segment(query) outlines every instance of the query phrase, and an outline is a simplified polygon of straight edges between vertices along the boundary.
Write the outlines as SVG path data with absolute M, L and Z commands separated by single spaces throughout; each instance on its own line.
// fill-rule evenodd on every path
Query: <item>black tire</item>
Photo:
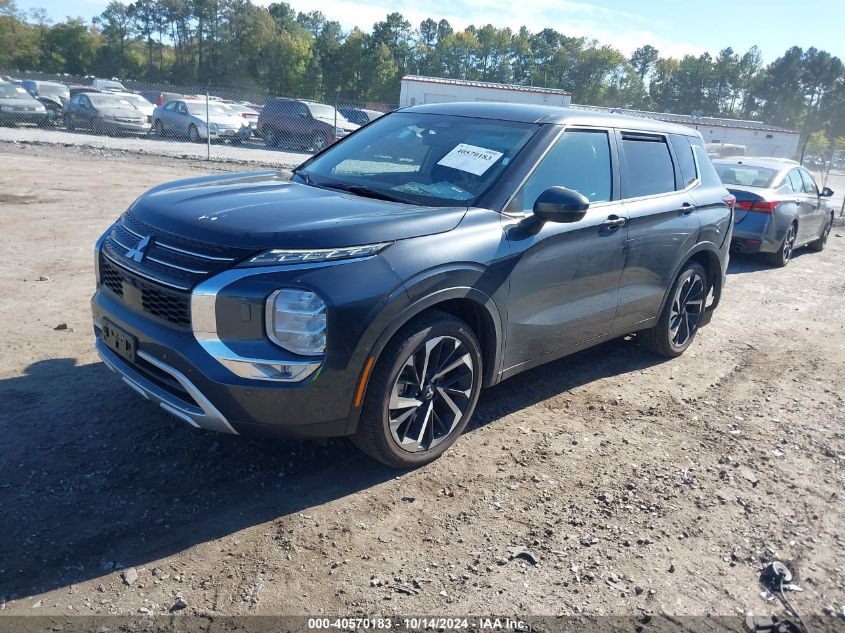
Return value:
M 278 134 L 274 128 L 270 127 L 265 127 L 262 132 L 263 132 L 263 139 L 267 148 L 276 148 L 279 144 L 279 139 Z
M 328 138 L 325 133 L 319 131 L 314 133 L 311 142 L 310 151 L 316 154 L 324 149 L 328 146 Z
M 691 344 L 701 324 L 707 297 L 710 291 L 709 279 L 706 271 L 702 265 L 691 260 L 682 269 L 673 283 L 666 302 L 656 325 L 640 334 L 643 345 L 651 352 L 667 358 L 679 357 Z
M 156 119 L 153 126 L 155 131 L 156 136 L 163 138 L 166 136 L 166 132 L 164 128 L 163 124 L 160 119 Z
M 480 390 L 483 369 L 481 351 L 476 335 L 464 321 L 443 312 L 429 311 L 414 319 L 400 329 L 389 342 L 376 362 L 368 384 L 357 431 L 351 439 L 359 449 L 382 463 L 401 469 L 419 467 L 436 459 L 451 446 L 463 431 L 474 411 Z
M 203 141 L 199 134 L 196 126 L 192 124 L 189 127 L 188 133 L 188 137 L 191 142 L 198 143 L 202 143 Z
M 76 126 L 74 121 L 73 121 L 72 117 L 65 117 L 64 124 L 65 129 L 69 132 L 73 132 L 76 130 Z
M 778 250 L 772 253 L 762 253 L 763 260 L 768 264 L 775 267 L 785 267 L 792 258 L 797 231 L 797 225 L 794 223 L 790 225 Z
M 819 252 L 823 251 L 826 245 L 828 238 L 833 226 L 834 218 L 833 214 L 831 214 L 826 222 L 818 239 L 808 244 L 809 249 L 815 252 Z

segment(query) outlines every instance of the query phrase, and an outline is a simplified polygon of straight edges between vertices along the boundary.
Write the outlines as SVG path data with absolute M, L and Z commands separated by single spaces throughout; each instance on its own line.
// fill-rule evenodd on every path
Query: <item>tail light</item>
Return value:
M 163 105 L 164 101 L 164 99 L 163 94 L 159 94 L 159 95 L 156 101 L 156 105 L 159 106 Z
M 780 203 L 779 201 L 741 201 L 736 204 L 741 210 L 765 213 L 772 214 L 774 211 Z

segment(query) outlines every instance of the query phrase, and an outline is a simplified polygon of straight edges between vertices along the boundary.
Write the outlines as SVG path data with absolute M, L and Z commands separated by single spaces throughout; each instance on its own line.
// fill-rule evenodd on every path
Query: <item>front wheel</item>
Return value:
M 325 133 L 321 132 L 317 132 L 312 136 L 311 149 L 312 153 L 318 153 L 322 151 L 328 144 L 328 139 Z
M 166 134 L 165 129 L 161 120 L 156 119 L 153 127 L 156 135 L 161 138 L 164 138 Z
M 195 143 L 200 143 L 204 141 L 200 136 L 197 128 L 195 125 L 191 125 L 188 132 L 189 140 Z
M 367 388 L 358 429 L 352 440 L 363 451 L 372 457 L 394 468 L 409 468 L 421 466 L 436 459 L 451 446 L 466 426 L 475 409 L 481 385 L 482 359 L 480 347 L 476 335 L 464 321 L 443 312 L 432 311 L 412 320 L 392 338 L 376 363 Z
M 706 271 L 698 262 L 690 261 L 681 271 L 673 284 L 667 301 L 655 326 L 641 334 L 645 347 L 654 353 L 669 358 L 674 358 L 681 355 L 691 344 L 698 330 L 705 308 L 705 302 L 710 290 Z
M 776 252 L 772 253 L 764 253 L 763 258 L 769 265 L 777 267 L 785 267 L 790 260 L 793 253 L 796 236 L 796 226 L 793 222 L 788 229 L 780 246 Z
M 808 244 L 809 249 L 815 252 L 820 252 L 824 250 L 832 228 L 834 219 L 832 214 L 827 220 L 818 239 Z

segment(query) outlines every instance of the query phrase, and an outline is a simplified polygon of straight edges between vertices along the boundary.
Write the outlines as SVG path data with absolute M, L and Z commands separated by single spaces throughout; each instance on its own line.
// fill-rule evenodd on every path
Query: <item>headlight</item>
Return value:
M 275 249 L 266 251 L 257 255 L 246 262 L 247 265 L 264 265 L 310 263 L 327 261 L 371 256 L 376 254 L 388 246 L 390 242 L 330 249 L 310 249 L 306 250 L 294 249 Z
M 36 106 L 35 111 L 39 113 L 47 112 L 46 111 L 46 107 L 44 105 L 40 104 Z
M 213 133 L 217 133 L 219 129 L 217 124 L 215 123 L 211 123 L 210 126 L 210 131 Z
M 310 356 L 324 354 L 326 345 L 326 304 L 317 294 L 311 291 L 295 289 L 280 289 L 271 294 L 266 303 L 265 311 L 265 324 L 268 337 L 275 343 L 283 348 L 296 354 Z
M 16 109 L 14 107 L 10 106 L 0 106 L 0 111 L 5 112 L 12 112 Z

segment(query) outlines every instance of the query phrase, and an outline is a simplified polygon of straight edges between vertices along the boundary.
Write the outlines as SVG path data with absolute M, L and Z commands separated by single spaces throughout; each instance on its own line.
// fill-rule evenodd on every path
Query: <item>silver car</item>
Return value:
M 795 248 L 807 245 L 813 250 L 821 251 L 825 246 L 833 224 L 834 213 L 828 201 L 834 192 L 826 186 L 820 191 L 812 175 L 795 161 L 775 158 L 741 157 L 714 160 L 713 164 L 724 185 L 736 198 L 731 249 L 738 253 L 760 253 L 766 262 L 774 266 L 785 266 L 789 261 Z
M 144 135 L 150 132 L 151 126 L 146 116 L 126 99 L 110 93 L 95 93 L 79 93 L 72 97 L 65 106 L 64 113 L 65 127 L 70 131 L 80 128 L 87 128 L 98 134 L 111 134 L 122 135 L 129 134 Z
M 251 128 L 245 120 L 224 105 L 203 100 L 176 99 L 156 108 L 153 114 L 153 128 L 159 137 L 169 136 L 186 137 L 193 142 L 205 142 L 209 137 L 213 140 L 229 140 L 236 143 L 248 139 L 251 134 Z

